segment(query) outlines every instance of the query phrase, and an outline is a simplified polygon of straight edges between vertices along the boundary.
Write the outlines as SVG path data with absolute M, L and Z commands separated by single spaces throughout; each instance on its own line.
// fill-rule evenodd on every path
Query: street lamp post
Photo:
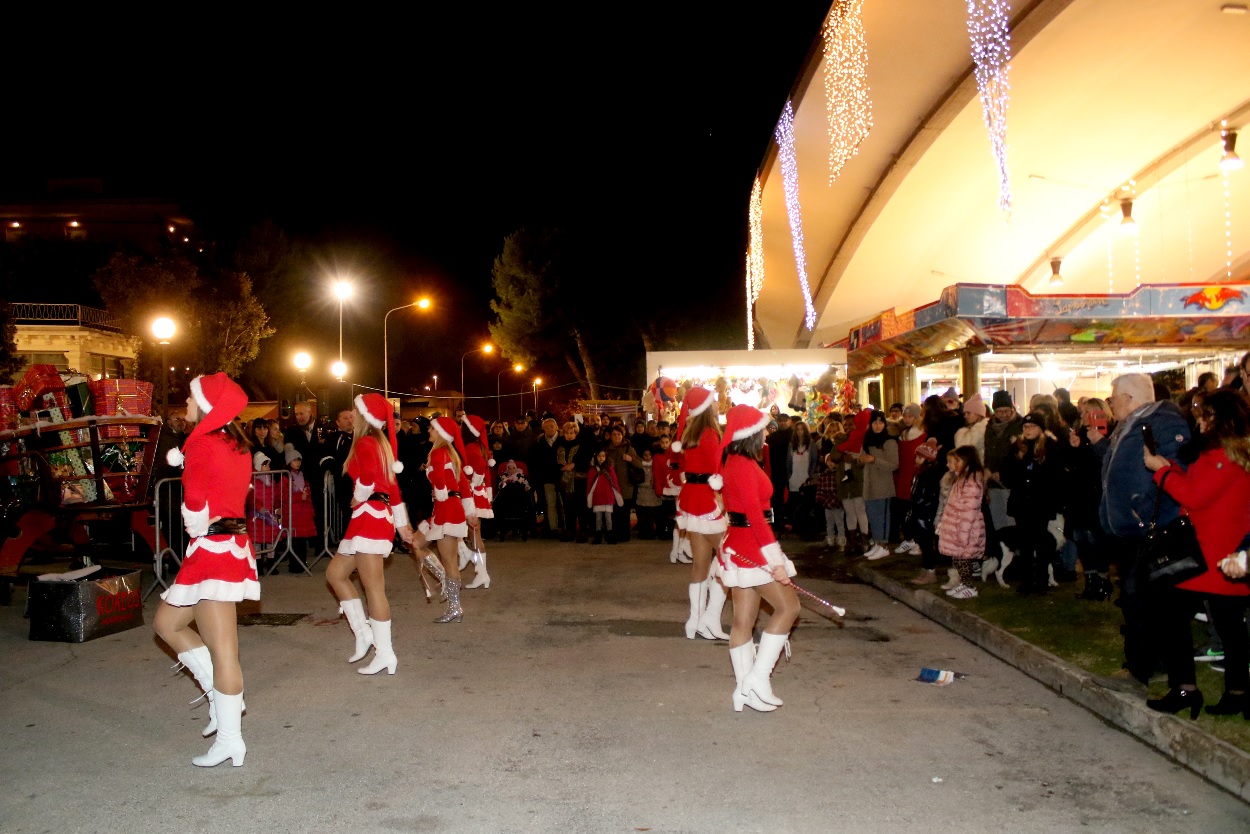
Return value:
M 170 370 L 168 363 L 167 353 L 168 347 L 176 329 L 175 323 L 167 317 L 162 317 L 155 320 L 152 325 L 152 332 L 161 347 L 161 377 L 160 381 L 161 401 L 161 413 L 163 419 L 168 420 L 168 377 Z
M 300 388 L 296 399 L 297 403 L 307 398 L 306 373 L 311 364 L 311 358 L 309 354 L 301 351 L 295 354 L 293 358 L 294 365 L 301 373 Z
M 343 363 L 343 302 L 352 295 L 353 290 L 352 283 L 341 279 L 334 282 L 333 289 L 334 294 L 338 300 L 339 314 L 339 339 L 338 362 L 341 366 Z
M 541 378 L 535 378 L 533 382 L 534 408 L 536 416 L 537 416 L 539 412 L 537 398 L 537 387 L 541 384 L 542 380 Z
M 399 310 L 414 306 L 422 310 L 427 310 L 431 305 L 430 299 L 424 297 L 411 303 L 389 310 L 384 316 L 384 398 L 389 399 L 389 378 L 388 374 L 389 370 L 388 357 L 388 335 L 387 331 L 388 319 L 390 314 Z
M 501 421 L 501 394 L 500 387 L 501 375 L 509 369 L 505 369 L 497 374 L 497 421 Z M 524 368 L 520 363 L 513 365 L 512 370 L 517 373 L 523 372 Z
M 487 343 L 482 347 L 465 353 L 461 359 L 461 390 L 460 388 L 462 408 L 465 406 L 466 395 L 465 386 L 465 369 L 464 360 L 469 355 L 480 352 L 490 354 L 494 348 L 493 344 Z

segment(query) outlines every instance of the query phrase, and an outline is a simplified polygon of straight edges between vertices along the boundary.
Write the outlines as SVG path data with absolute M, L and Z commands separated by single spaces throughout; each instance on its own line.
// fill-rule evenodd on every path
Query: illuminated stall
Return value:
M 1108 396 L 1112 379 L 1126 372 L 1183 371 L 1183 386 L 1192 387 L 1201 373 L 1209 370 L 1221 377 L 1250 344 L 1250 311 L 1246 291 L 1237 285 L 1146 284 L 1124 295 L 1034 295 L 1018 285 L 1001 286 L 961 284 L 945 288 L 938 301 L 903 313 L 889 310 L 851 329 L 848 338 L 837 345 L 847 349 L 848 372 L 864 401 L 918 401 L 952 387 L 967 395 L 979 390 L 987 401 L 994 390 L 1008 390 L 1019 404 L 1034 394 L 1065 387 L 1075 396 Z
M 745 403 L 767 411 L 775 407 L 784 413 L 805 415 L 811 421 L 826 413 L 845 410 L 855 397 L 846 370 L 847 352 L 843 346 L 814 349 L 647 352 L 648 387 L 642 402 L 643 410 L 657 419 L 674 420 L 685 390 L 699 385 L 717 391 L 722 417 L 732 405 Z

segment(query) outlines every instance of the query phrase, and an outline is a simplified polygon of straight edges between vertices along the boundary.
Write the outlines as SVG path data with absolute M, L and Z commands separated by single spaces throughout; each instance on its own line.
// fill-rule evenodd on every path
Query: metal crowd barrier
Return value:
M 309 562 L 307 567 L 312 568 L 323 558 L 329 558 L 333 556 L 345 530 L 345 523 L 336 488 L 336 479 L 333 472 L 325 472 L 323 476 L 322 491 L 322 508 L 323 532 L 320 549 Z
M 248 528 L 254 554 L 257 559 L 274 558 L 274 562 L 264 574 L 268 576 L 280 567 L 285 560 L 292 559 L 307 574 L 311 575 L 310 567 L 326 553 L 320 553 L 307 565 L 293 550 L 293 527 L 286 521 L 293 506 L 293 488 L 290 473 L 285 470 L 253 472 L 247 511 Z M 171 560 L 180 568 L 189 544 L 181 513 L 182 497 L 182 478 L 159 479 L 154 488 L 154 524 L 157 544 L 153 558 L 154 580 L 143 593 L 144 600 L 159 587 L 166 591 L 170 586 L 165 576 L 166 561 Z M 329 527 L 327 523 L 323 549 L 329 547 Z

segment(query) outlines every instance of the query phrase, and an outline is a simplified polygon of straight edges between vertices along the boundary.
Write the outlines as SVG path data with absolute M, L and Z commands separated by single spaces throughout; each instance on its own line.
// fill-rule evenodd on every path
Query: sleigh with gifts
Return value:
M 151 520 L 150 477 L 161 425 L 161 419 L 147 415 L 151 407 L 150 384 L 129 380 L 94 381 L 77 392 L 48 382 L 41 391 L 30 383 L 31 373 L 20 384 L 0 394 L 0 568 L 0 604 L 7 604 L 24 561 L 33 553 L 64 555 L 78 562 L 96 538 L 92 529 L 121 527 L 146 542 L 155 553 L 156 545 Z M 131 410 L 118 405 L 132 392 Z M 5 402 L 17 403 L 17 412 L 3 407 Z M 91 413 L 97 409 L 122 413 Z

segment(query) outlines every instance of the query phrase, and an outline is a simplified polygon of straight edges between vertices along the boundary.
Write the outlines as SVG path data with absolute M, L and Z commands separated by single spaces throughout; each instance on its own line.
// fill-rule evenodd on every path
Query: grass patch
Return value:
M 950 600 L 953 604 L 1078 667 L 1098 675 L 1108 675 L 1121 668 L 1123 643 L 1118 629 L 1123 622 L 1120 610 L 1113 602 L 1092 602 L 1075 599 L 1083 583 L 1079 580 L 1052 588 L 1046 596 L 1021 596 L 1013 588 L 1003 589 L 994 582 L 977 584 L 978 597 L 970 600 Z M 1211 716 L 1203 712 L 1197 720 L 1198 727 L 1250 754 L 1250 722 L 1239 716 Z M 891 557 L 872 564 L 873 569 L 905 584 L 919 573 L 919 559 L 915 557 Z M 1196 663 L 1197 684 L 1209 703 L 1217 701 L 1223 692 L 1224 675 L 1210 668 L 1210 663 Z M 1207 639 L 1206 624 L 1195 622 L 1193 626 L 1194 646 L 1205 646 Z M 1166 678 L 1157 678 L 1150 686 L 1150 697 L 1161 697 L 1167 690 Z M 929 590 L 946 598 L 938 583 Z M 944 583 L 944 570 L 939 569 L 939 580 Z

